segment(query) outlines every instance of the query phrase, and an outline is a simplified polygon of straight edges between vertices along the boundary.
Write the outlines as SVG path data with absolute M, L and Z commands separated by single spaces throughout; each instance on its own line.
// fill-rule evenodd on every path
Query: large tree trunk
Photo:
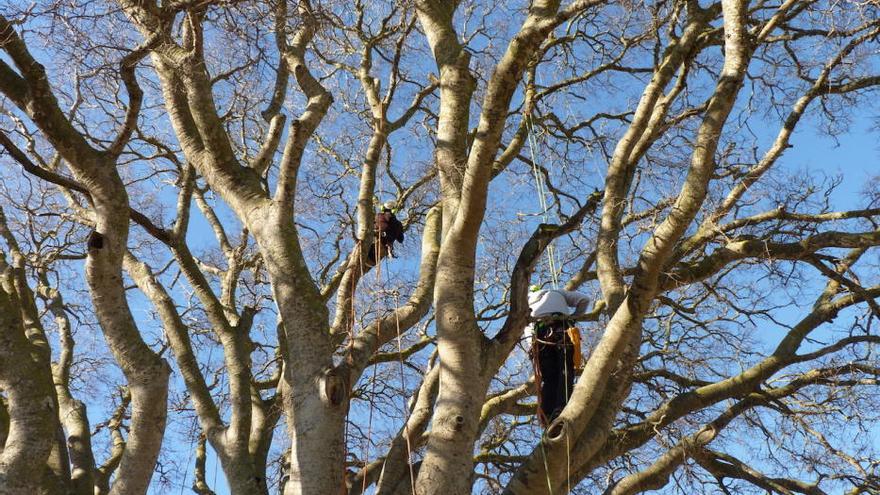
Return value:
M 417 483 L 417 493 L 427 495 L 471 492 L 474 442 L 479 432 L 479 418 L 489 381 L 483 374 L 483 366 L 486 354 L 485 341 L 476 322 L 473 309 L 473 259 L 460 255 L 453 244 L 445 243 L 438 262 L 438 272 L 435 293 L 435 306 L 438 335 L 442 336 L 438 344 L 441 388 L 437 400 L 426 454 L 421 466 Z
M 266 207 L 256 210 L 248 219 L 263 256 L 272 284 L 273 293 L 282 321 L 285 337 L 282 403 L 291 437 L 291 457 L 289 477 L 284 489 L 285 495 L 335 494 L 345 490 L 344 475 L 344 461 L 345 449 L 343 433 L 349 398 L 349 388 L 346 377 L 335 372 L 331 357 L 333 352 L 328 333 L 328 317 L 327 308 L 313 284 L 307 266 L 298 249 L 290 249 L 299 243 L 288 213 L 274 203 Z

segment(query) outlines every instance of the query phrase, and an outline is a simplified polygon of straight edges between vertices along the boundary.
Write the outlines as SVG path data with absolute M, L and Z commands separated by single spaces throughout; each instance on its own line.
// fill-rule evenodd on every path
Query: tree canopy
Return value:
M 876 115 L 880 77 L 880 8 L 875 1 L 781 0 L 528 0 L 297 0 L 0 0 L 0 494 L 211 493 L 254 494 L 632 494 L 661 489 L 669 493 L 880 494 L 878 318 L 880 314 L 880 179 L 876 148 L 840 150 L 858 164 L 805 163 L 810 151 L 869 132 L 863 122 Z M 532 322 L 526 298 L 531 284 L 583 292 L 595 303 L 580 320 L 585 364 L 566 409 L 544 429 L 536 417 L 535 379 L 523 330 Z M 373 264 L 374 214 L 387 201 L 403 223 L 405 243 Z

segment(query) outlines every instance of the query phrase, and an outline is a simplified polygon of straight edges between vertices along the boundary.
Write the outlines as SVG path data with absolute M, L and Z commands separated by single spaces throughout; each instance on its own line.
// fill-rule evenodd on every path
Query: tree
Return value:
M 850 133 L 849 122 L 876 92 L 880 13 L 873 2 L 658 1 L 402 2 L 124 0 L 68 3 L 41 0 L 27 7 L 6 1 L 0 19 L 0 90 L 4 97 L 1 139 L 5 166 L 0 374 L 0 493 L 141 493 L 174 480 L 168 466 L 181 461 L 173 443 L 184 443 L 184 471 L 195 455 L 194 492 L 212 493 L 205 467 L 210 448 L 234 494 L 410 493 L 634 493 L 665 487 L 674 476 L 678 491 L 878 492 L 877 455 L 868 438 L 876 427 L 877 264 L 880 210 L 876 181 L 844 207 L 831 201 L 840 181 L 792 171 L 783 159 L 802 120 L 817 122 L 831 137 Z M 532 372 L 518 344 L 529 321 L 527 286 L 542 279 L 595 294 L 596 306 L 586 317 L 588 359 L 567 408 L 542 432 L 536 424 Z M 409 242 L 398 256 L 369 267 L 376 198 L 404 207 Z M 96 328 L 104 340 L 90 349 L 74 348 L 74 336 Z M 170 427 L 198 424 L 187 440 L 173 440 Z M 743 457 L 744 438 L 765 445 Z M 540 217 L 517 215 L 541 201 Z

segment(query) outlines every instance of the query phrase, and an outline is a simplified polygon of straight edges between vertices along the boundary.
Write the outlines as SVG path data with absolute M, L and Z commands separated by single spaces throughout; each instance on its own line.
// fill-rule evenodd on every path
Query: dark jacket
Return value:
M 389 245 L 396 241 L 402 243 L 404 242 L 404 238 L 403 225 L 391 211 L 384 211 L 376 214 L 374 224 L 376 230 L 383 244 Z

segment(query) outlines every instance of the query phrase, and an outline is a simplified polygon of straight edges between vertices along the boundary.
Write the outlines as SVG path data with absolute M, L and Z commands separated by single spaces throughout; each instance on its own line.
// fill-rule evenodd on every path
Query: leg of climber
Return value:
M 531 351 L 533 358 L 537 383 L 537 392 L 539 409 L 538 414 L 540 422 L 544 427 L 549 421 L 549 414 L 552 410 L 552 404 L 549 403 L 554 395 L 552 388 L 555 381 L 550 375 L 554 374 L 555 366 L 552 364 L 556 357 L 552 350 L 552 345 L 548 344 L 549 329 L 545 322 L 539 322 L 535 324 L 533 344 Z
M 371 267 L 376 265 L 378 259 L 380 260 L 389 253 L 389 249 L 387 245 L 385 240 L 380 239 L 372 244 L 367 255 L 367 266 Z
M 541 396 L 540 400 L 541 412 L 547 423 L 551 422 L 555 417 L 555 413 L 560 406 L 560 402 L 563 392 L 560 387 L 563 385 L 559 375 L 561 356 L 556 345 L 540 344 L 543 348 L 540 352 L 539 356 L 542 381 L 540 389 Z
M 373 243 L 367 252 L 367 256 L 366 263 L 368 267 L 373 267 L 376 263 L 376 245 L 377 244 Z
M 561 322 L 550 322 L 542 325 L 537 333 L 539 340 L 539 360 L 542 379 L 541 390 L 541 406 L 542 412 L 548 423 L 553 421 L 559 414 L 565 405 L 566 397 L 565 384 L 565 359 L 562 345 L 563 339 L 563 326 Z
M 379 238 L 379 246 L 381 246 L 381 258 L 386 256 L 394 258 L 393 242 L 388 236 L 384 236 Z

